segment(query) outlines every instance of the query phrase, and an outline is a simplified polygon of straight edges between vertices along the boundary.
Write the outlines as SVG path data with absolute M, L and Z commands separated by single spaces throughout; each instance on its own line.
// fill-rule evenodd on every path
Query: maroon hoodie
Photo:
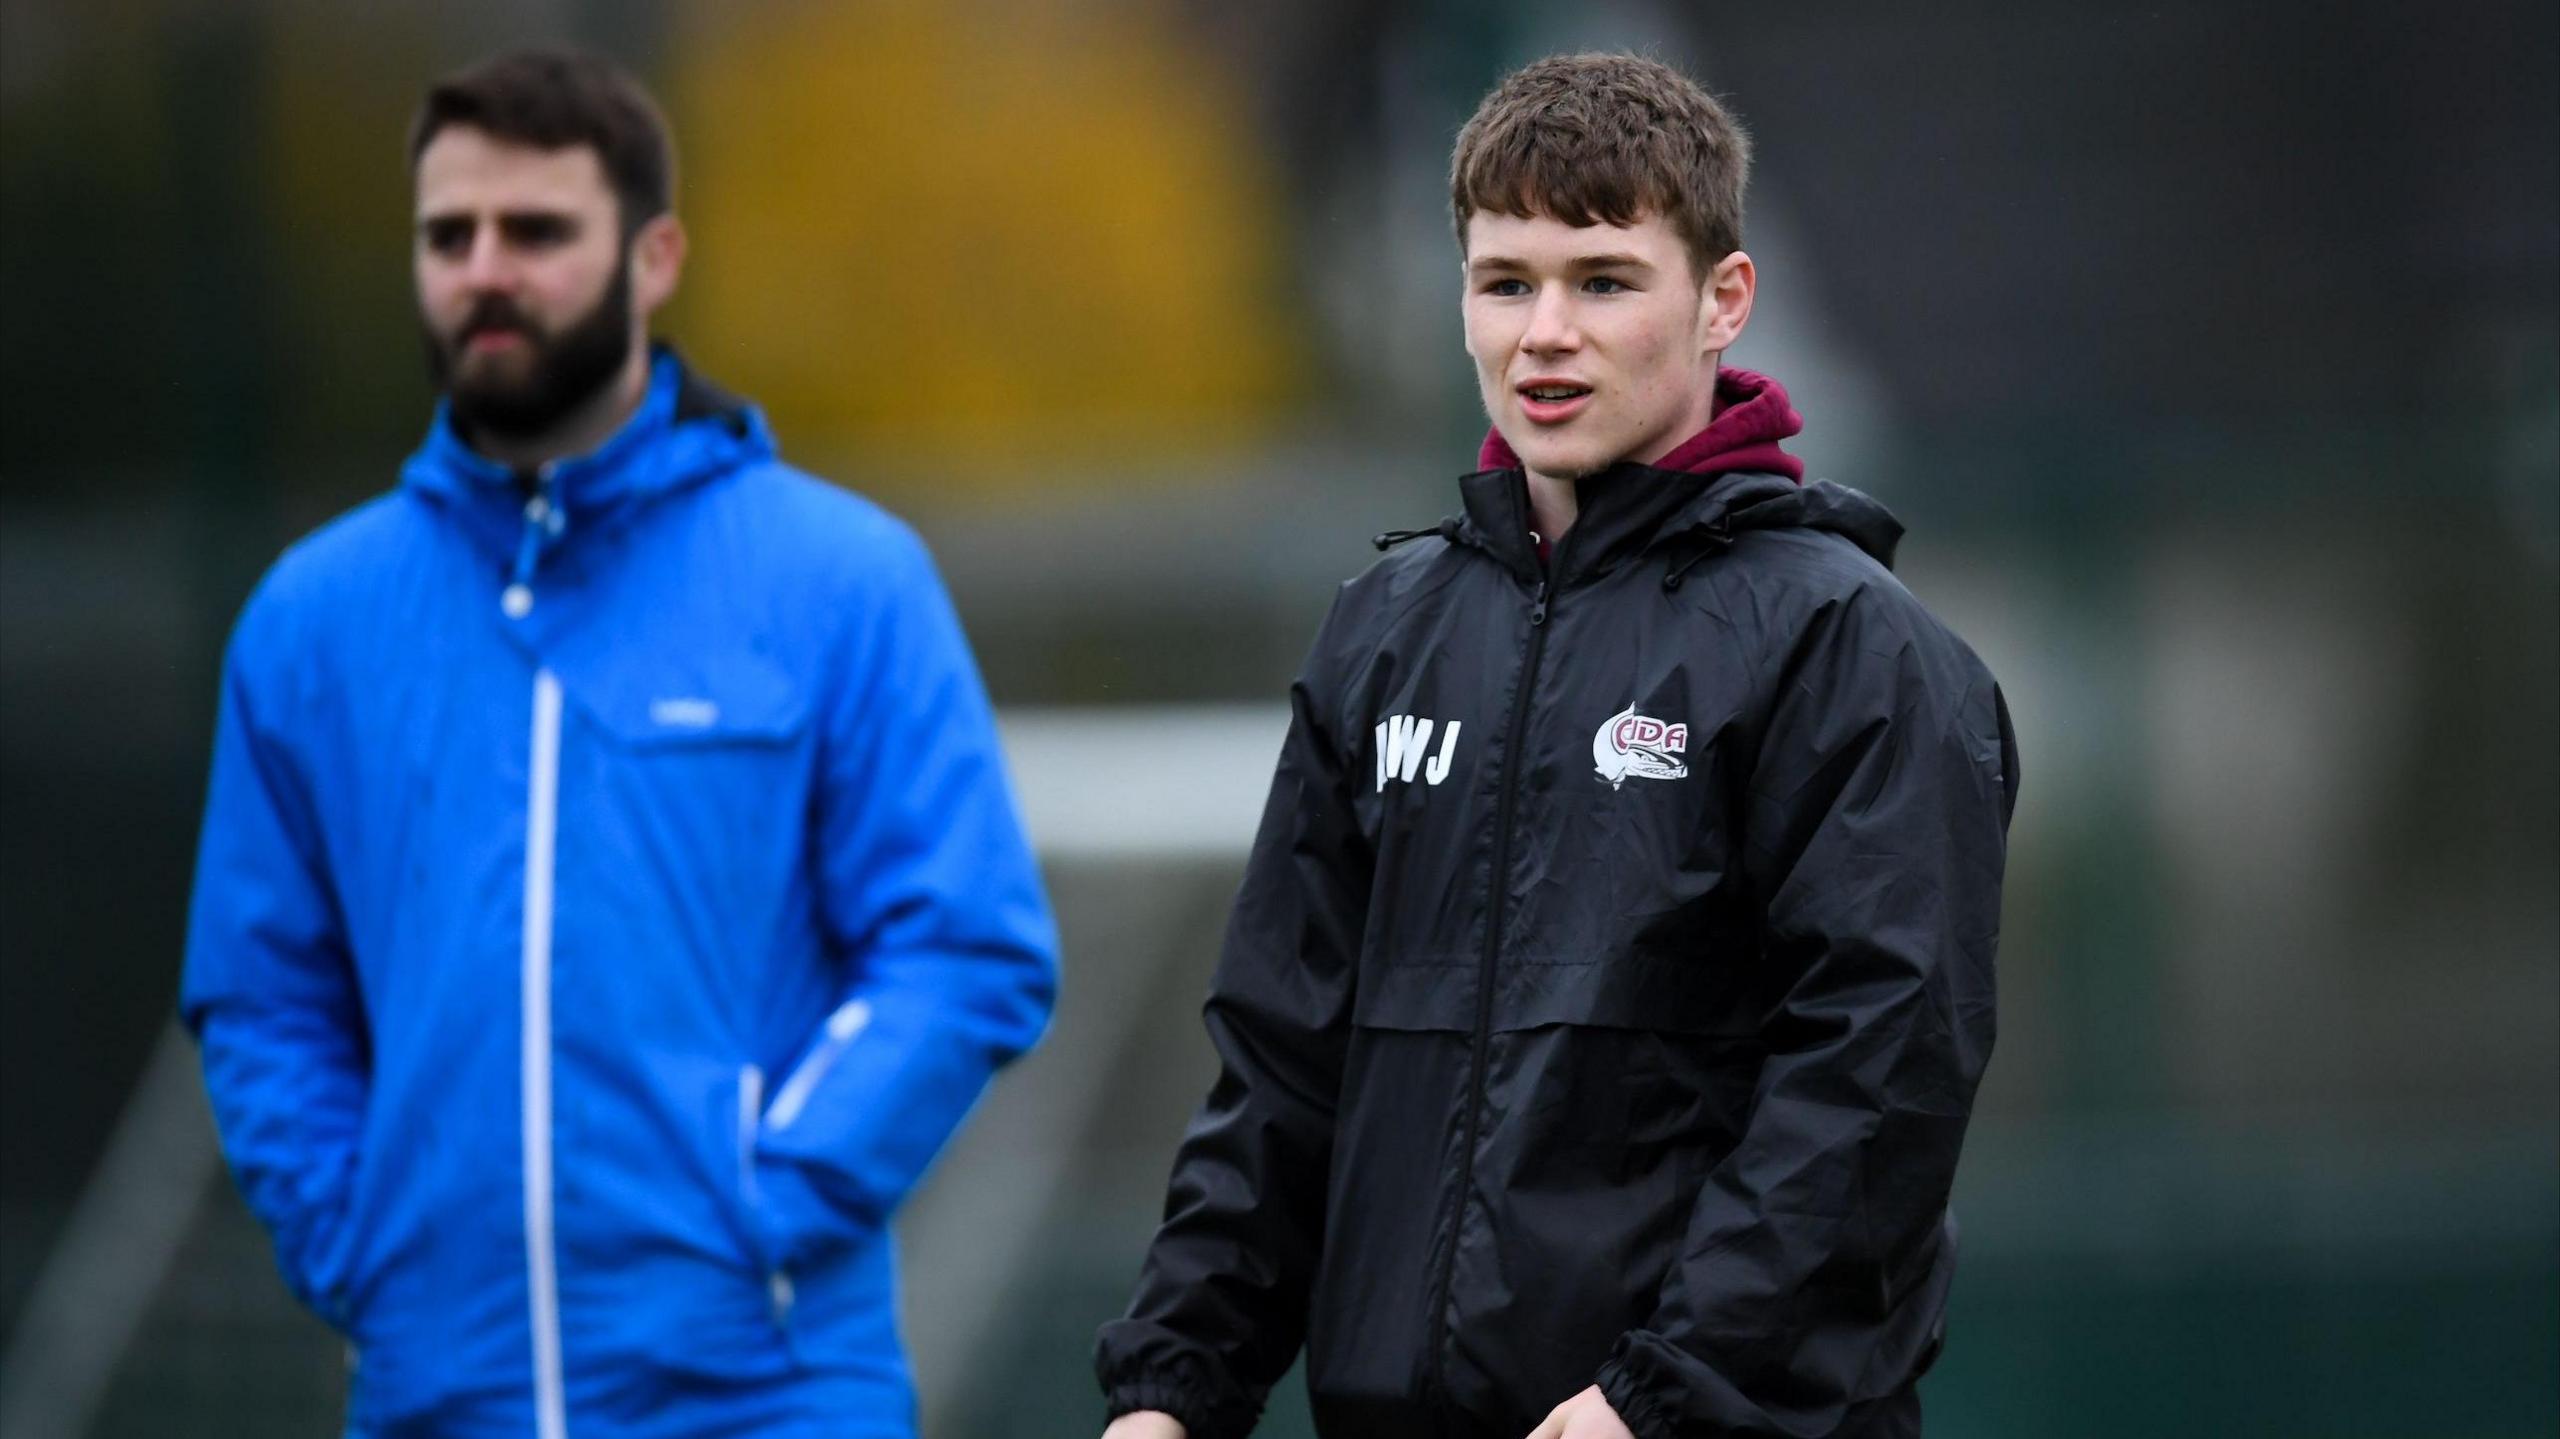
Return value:
M 1804 473 L 1802 462 L 1782 449 L 1782 441 L 1803 431 L 1803 421 L 1780 384 L 1769 377 L 1749 370 L 1722 368 L 1717 375 L 1715 413 L 1706 428 L 1651 464 L 1652 468 L 1705 475 L 1741 471 L 1775 473 L 1801 484 Z M 1480 450 L 1479 470 L 1520 468 L 1521 461 L 1497 430 L 1490 431 Z

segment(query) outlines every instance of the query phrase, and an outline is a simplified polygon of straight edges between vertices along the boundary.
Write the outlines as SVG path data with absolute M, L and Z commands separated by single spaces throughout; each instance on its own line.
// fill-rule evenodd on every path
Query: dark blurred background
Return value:
M 2004 1024 L 1958 1187 L 1968 1244 L 1947 1356 L 1925 1388 L 1933 1435 L 2531 1436 L 2560 1431 L 2560 47 L 2550 7 L 2509 3 L 1758 5 L 1149 0 L 369 4 L 0 1 L 0 1429 L 20 1435 L 333 1435 L 342 1354 L 289 1300 L 217 1162 L 172 1004 L 220 642 L 255 576 L 292 537 L 390 483 L 428 408 L 408 288 L 403 123 L 427 79 L 496 46 L 567 39 L 616 54 L 653 82 L 675 121 L 695 260 L 667 330 L 707 372 L 765 403 L 792 458 L 897 508 L 933 539 L 979 648 L 1062 913 L 1069 987 L 1052 1040 L 999 1088 L 903 1220 L 911 1332 L 932 1435 L 972 1439 L 1091 1431 L 1090 1331 L 1124 1299 L 1181 1125 L 1209 1071 L 1195 1015 L 1298 653 L 1371 532 L 1445 513 L 1482 425 L 1459 338 L 1443 176 L 1453 131 L 1503 68 L 1554 49 L 1637 47 L 1693 68 L 1758 135 L 1749 237 L 1764 288 L 1736 363 L 1778 374 L 1807 416 L 1811 469 L 1880 496 L 1910 523 L 1904 577 L 1979 648 L 2008 688 L 2026 756 L 2002 955 Z M 1192 756 L 1191 785 L 1132 761 L 1138 752 Z M 1293 1380 L 1265 1432 L 1306 1434 Z

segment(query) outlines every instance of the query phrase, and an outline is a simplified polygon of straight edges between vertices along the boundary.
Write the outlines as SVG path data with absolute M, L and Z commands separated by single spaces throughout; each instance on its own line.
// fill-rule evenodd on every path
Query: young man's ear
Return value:
M 675 294 L 689 242 L 680 220 L 671 212 L 654 217 L 642 225 L 632 239 L 631 274 L 633 306 L 637 315 L 648 316 L 666 303 Z
M 1737 250 L 1722 258 L 1709 273 L 1700 291 L 1702 350 L 1721 354 L 1739 338 L 1749 320 L 1756 290 L 1756 268 L 1747 253 Z

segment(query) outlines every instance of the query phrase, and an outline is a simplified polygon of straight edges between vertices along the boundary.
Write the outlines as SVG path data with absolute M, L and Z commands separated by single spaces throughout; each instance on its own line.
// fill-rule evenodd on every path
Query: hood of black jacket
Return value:
M 1808 529 L 1837 533 L 1889 568 L 1904 528 L 1884 505 L 1859 491 L 1826 480 L 1801 485 L 1782 475 L 1764 472 L 1684 473 L 1626 462 L 1579 481 L 1577 521 L 1555 547 L 1551 567 L 1541 561 L 1533 534 L 1524 474 L 1518 469 L 1479 471 L 1460 480 L 1464 515 L 1444 521 L 1436 532 L 1453 542 L 1482 550 L 1533 583 L 1543 572 L 1560 587 L 1658 551 L 1673 565 L 1686 563 L 1704 546 L 1728 545 L 1736 533 L 1753 530 Z

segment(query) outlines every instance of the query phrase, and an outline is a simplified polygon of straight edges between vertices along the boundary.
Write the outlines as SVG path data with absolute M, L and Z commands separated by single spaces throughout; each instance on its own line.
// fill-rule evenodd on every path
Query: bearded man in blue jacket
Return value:
M 442 404 L 397 487 L 293 547 L 250 599 L 228 650 L 182 995 L 229 1160 L 295 1294 L 348 1336 L 357 1355 L 349 1429 L 359 1435 L 912 1435 L 915 1401 L 895 1330 L 888 1217 L 999 1066 L 1035 1041 L 1055 994 L 1054 928 L 1007 787 L 981 682 L 933 565 L 913 532 L 869 503 L 783 465 L 761 417 L 646 340 L 685 258 L 664 121 L 629 77 L 591 57 L 535 52 L 489 60 L 432 88 L 412 129 L 417 289 Z

